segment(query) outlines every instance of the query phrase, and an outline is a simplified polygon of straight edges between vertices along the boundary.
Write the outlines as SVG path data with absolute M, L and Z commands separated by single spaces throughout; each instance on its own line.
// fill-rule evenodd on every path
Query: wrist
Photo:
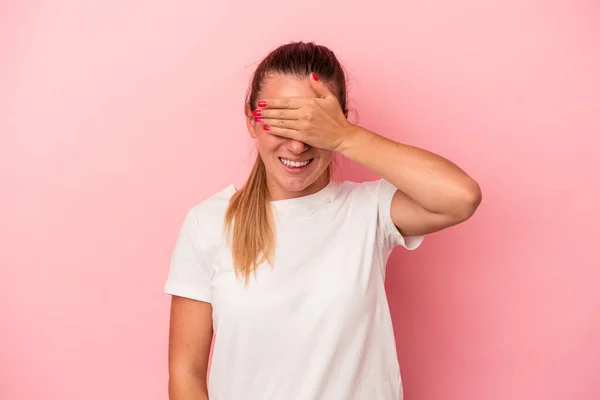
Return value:
M 344 156 L 344 157 L 351 158 L 350 156 L 354 151 L 355 149 L 359 148 L 363 145 L 366 138 L 370 135 L 372 135 L 372 133 L 365 129 L 357 125 L 349 124 L 349 126 L 345 128 L 345 132 L 342 140 L 336 151 Z

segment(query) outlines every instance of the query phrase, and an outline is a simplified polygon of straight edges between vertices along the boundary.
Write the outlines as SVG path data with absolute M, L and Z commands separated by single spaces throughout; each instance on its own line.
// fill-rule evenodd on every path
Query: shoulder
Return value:
M 225 212 L 228 206 L 229 202 L 231 198 L 235 192 L 233 185 L 230 185 L 225 188 L 215 193 L 193 205 L 190 209 L 190 212 L 197 216 L 208 216 L 213 214 L 219 211 Z
M 220 233 L 224 219 L 225 214 L 231 198 L 235 192 L 234 185 L 230 185 L 225 188 L 213 194 L 190 207 L 188 211 L 187 218 L 193 220 L 199 229 L 205 232 Z

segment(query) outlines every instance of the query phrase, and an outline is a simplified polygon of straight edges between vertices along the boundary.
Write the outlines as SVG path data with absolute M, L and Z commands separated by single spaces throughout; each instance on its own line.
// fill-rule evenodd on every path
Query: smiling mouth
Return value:
M 303 168 L 310 164 L 314 159 L 312 158 L 306 160 L 300 161 L 294 161 L 279 157 L 280 162 L 284 165 L 289 168 L 299 168 L 297 169 Z

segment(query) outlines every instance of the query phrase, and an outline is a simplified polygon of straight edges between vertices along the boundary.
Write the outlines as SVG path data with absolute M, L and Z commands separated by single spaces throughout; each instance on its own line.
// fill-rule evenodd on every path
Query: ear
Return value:
M 257 139 L 257 135 L 255 129 L 255 124 L 254 117 L 252 114 L 252 109 L 251 111 L 250 106 L 247 102 L 245 109 L 246 119 L 246 123 L 248 131 L 250 135 L 253 139 Z

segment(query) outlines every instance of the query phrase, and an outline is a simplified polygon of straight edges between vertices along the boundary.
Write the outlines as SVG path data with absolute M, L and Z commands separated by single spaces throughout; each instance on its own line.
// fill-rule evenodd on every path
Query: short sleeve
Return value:
M 379 180 L 378 201 L 378 223 L 383 231 L 384 247 L 390 252 L 395 246 L 401 246 L 409 250 L 413 250 L 419 247 L 424 239 L 424 235 L 414 236 L 403 236 L 394 224 L 391 217 L 391 205 L 393 197 L 398 189 L 394 185 L 383 179 Z
M 201 233 L 198 226 L 197 220 L 192 209 L 188 213 L 185 218 L 179 234 L 171 260 L 170 269 L 164 291 L 168 294 L 189 298 L 206 302 L 211 302 L 212 282 L 212 275 L 209 268 L 206 264 L 203 257 L 202 242 L 203 244 Z

